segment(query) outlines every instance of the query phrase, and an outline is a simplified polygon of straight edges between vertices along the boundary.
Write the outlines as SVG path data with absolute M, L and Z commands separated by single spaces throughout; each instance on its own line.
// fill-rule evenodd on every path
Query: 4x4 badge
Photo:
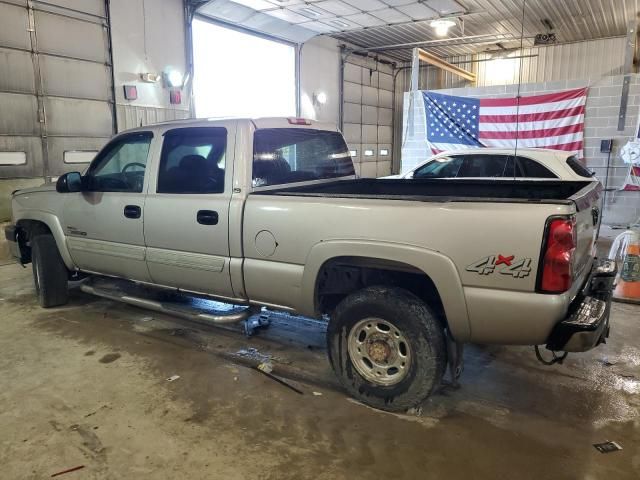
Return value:
M 503 256 L 499 254 L 485 257 L 473 263 L 466 267 L 466 271 L 475 272 L 481 275 L 490 275 L 496 271 L 501 274 L 506 275 L 510 275 L 516 278 L 523 278 L 528 276 L 531 272 L 531 264 L 532 260 L 530 258 L 516 259 L 514 255 Z M 504 267 L 496 268 L 502 265 Z

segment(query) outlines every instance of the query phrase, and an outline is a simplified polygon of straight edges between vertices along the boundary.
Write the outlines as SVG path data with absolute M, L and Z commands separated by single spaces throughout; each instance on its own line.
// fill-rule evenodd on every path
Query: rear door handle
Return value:
M 217 211 L 205 210 L 201 210 L 197 212 L 197 223 L 204 225 L 217 225 L 219 218 Z
M 137 219 L 141 217 L 141 207 L 136 205 L 126 205 L 124 208 L 124 216 L 128 218 Z

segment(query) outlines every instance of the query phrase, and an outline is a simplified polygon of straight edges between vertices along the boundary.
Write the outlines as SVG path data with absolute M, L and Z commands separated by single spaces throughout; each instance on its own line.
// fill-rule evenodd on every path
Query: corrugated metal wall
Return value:
M 79 169 L 77 165 L 65 162 L 65 153 L 74 153 L 68 157 L 73 161 L 90 159 L 93 152 L 98 150 L 113 133 L 112 81 L 105 0 L 50 0 L 46 3 L 27 0 L 3 0 L 0 4 L 0 128 L 0 152 L 24 152 L 25 163 L 13 165 L 0 164 L 0 178 L 43 177 L 56 176 L 66 171 Z
M 471 84 L 459 77 L 436 68 L 423 66 L 420 72 L 420 89 L 429 90 L 477 86 L 508 85 L 517 84 L 520 79 L 520 64 L 522 64 L 522 84 L 556 81 L 583 79 L 590 84 L 595 83 L 603 77 L 621 74 L 624 61 L 625 38 L 612 38 L 553 46 L 523 49 L 522 56 L 527 58 L 513 59 L 506 58 L 497 60 L 474 62 L 470 60 L 481 60 L 489 58 L 486 54 L 482 54 L 448 58 L 447 60 L 478 75 L 477 84 Z M 403 93 L 410 90 L 411 69 L 406 67 L 399 71 L 395 89 L 394 132 L 394 158 L 399 160 L 402 136 Z M 394 172 L 400 167 L 397 160 L 394 164 Z M 513 54 L 521 56 L 519 52 Z

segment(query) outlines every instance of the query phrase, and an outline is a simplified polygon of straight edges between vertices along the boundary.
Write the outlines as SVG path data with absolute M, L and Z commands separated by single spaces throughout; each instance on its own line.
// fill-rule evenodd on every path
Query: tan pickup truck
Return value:
M 349 151 L 341 134 L 332 126 L 300 119 L 262 119 L 254 120 L 191 120 L 144 127 L 119 134 L 98 154 L 84 174 L 66 173 L 53 185 L 13 192 L 13 223 L 5 233 L 22 264 L 32 262 L 36 287 L 42 307 L 53 307 L 68 302 L 68 280 L 87 275 L 113 276 L 160 287 L 182 290 L 236 304 L 267 307 L 328 320 L 328 351 L 333 368 L 347 391 L 371 406 L 400 411 L 421 402 L 440 384 L 447 365 L 459 366 L 458 347 L 465 342 L 546 346 L 551 351 L 585 351 L 603 342 L 609 331 L 609 305 L 613 273 L 610 264 L 594 265 L 594 245 L 598 228 L 600 183 L 590 178 L 526 180 L 356 179 Z

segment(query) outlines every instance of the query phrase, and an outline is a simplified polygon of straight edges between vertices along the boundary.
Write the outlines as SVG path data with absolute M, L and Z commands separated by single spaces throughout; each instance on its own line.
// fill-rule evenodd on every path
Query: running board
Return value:
M 242 322 L 254 315 L 260 313 L 260 307 L 247 307 L 243 310 L 237 312 L 218 314 L 206 313 L 178 304 L 147 299 L 130 295 L 115 289 L 100 288 L 89 284 L 82 284 L 79 289 L 86 293 L 109 299 L 114 301 L 121 302 L 138 307 L 170 315 L 205 324 L 230 324 Z

